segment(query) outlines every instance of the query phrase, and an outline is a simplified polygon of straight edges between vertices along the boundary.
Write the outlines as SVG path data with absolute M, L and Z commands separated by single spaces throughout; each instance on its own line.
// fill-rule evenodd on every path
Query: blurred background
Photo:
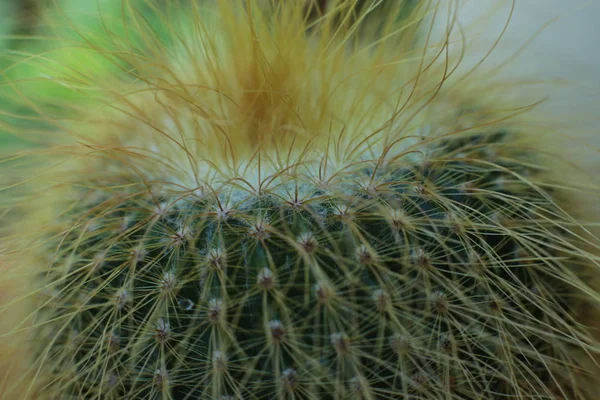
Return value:
M 564 141 L 562 149 L 566 157 L 590 173 L 598 175 L 595 171 L 600 171 L 600 44 L 600 0 L 458 0 L 460 6 L 458 16 L 471 43 L 467 62 L 464 66 L 476 64 L 494 46 L 493 51 L 484 63 L 484 67 L 505 64 L 501 76 L 513 79 L 540 80 L 547 83 L 539 95 L 548 98 L 535 112 L 550 124 L 564 131 Z M 583 155 L 580 144 L 590 150 Z M 441 4 L 448 4 L 454 0 L 441 0 Z M 501 41 L 495 43 L 505 27 Z M 505 26 L 508 16 L 511 22 Z

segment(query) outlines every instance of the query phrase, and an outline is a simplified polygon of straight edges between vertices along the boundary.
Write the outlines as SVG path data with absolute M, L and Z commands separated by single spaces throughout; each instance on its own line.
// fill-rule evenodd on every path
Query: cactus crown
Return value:
M 500 94 L 461 95 L 481 82 L 451 81 L 448 65 L 438 65 L 437 56 L 415 51 L 416 33 L 432 8 L 419 6 L 402 25 L 393 12 L 377 30 L 365 12 L 344 25 L 348 2 L 340 1 L 316 21 L 294 2 L 267 1 L 269 7 L 225 1 L 209 6 L 191 5 L 191 31 L 169 25 L 170 44 L 161 44 L 127 0 L 124 5 L 152 52 L 125 41 L 106 57 L 120 58 L 131 68 L 102 82 L 79 76 L 81 82 L 106 96 L 96 109 L 69 110 L 81 118 L 60 124 L 66 134 L 57 141 L 78 140 L 60 149 L 62 165 L 52 170 L 53 186 L 38 182 L 47 197 L 30 204 L 23 230 L 33 230 L 18 255 L 35 265 L 40 284 L 33 346 L 36 370 L 35 389 L 49 398 L 276 399 L 517 399 L 592 398 L 588 385 L 599 345 L 590 326 L 579 316 L 583 308 L 597 309 L 597 291 L 585 277 L 597 268 L 593 242 L 564 206 L 573 188 L 548 177 L 552 171 L 542 151 L 532 151 L 531 136 L 538 133 L 516 116 L 524 109 L 503 107 Z

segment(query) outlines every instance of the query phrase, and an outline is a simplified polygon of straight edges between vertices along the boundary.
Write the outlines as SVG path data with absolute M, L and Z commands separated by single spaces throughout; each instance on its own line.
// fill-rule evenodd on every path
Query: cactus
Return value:
M 13 199 L 14 207 L 25 213 L 8 239 L 14 249 L 8 256 L 32 269 L 38 289 L 23 298 L 35 298 L 30 395 L 50 399 L 527 399 L 593 399 L 600 342 L 593 323 L 598 314 L 598 240 L 589 229 L 593 214 L 577 220 L 575 206 L 578 195 L 595 196 L 594 188 L 581 186 L 582 178 L 566 179 L 568 166 L 537 142 L 545 137 L 498 88 L 485 90 L 482 81 L 451 81 L 447 68 L 426 52 L 415 55 L 415 43 L 431 7 L 420 4 L 402 25 L 392 13 L 387 24 L 354 35 L 355 24 L 372 24 L 368 19 L 343 25 L 344 2 L 310 25 L 298 2 L 271 2 L 275 8 L 225 1 L 189 8 L 194 29 L 166 46 L 148 36 L 155 49 L 153 60 L 134 46 L 107 54 L 133 67 L 101 82 L 85 77 L 95 109 L 69 110 L 76 117 L 60 123 L 57 149 L 31 157 L 44 165 L 41 179 L 31 179 L 30 194 Z M 151 35 L 129 2 L 123 2 L 143 33 Z

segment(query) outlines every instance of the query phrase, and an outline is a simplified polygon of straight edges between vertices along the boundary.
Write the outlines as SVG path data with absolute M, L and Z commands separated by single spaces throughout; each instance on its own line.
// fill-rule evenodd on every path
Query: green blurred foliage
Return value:
M 84 1 L 78 0 L 46 0 L 44 9 L 37 14 L 39 18 L 26 21 L 35 23 L 29 28 L 24 27 L 14 0 L 0 0 L 0 89 L 0 150 L 28 144 L 27 131 L 38 128 L 47 128 L 31 104 L 55 111 L 60 111 L 61 105 L 70 103 L 80 105 L 91 98 L 86 90 L 87 83 L 92 81 L 101 82 L 102 78 L 132 68 L 117 57 L 99 53 L 94 48 L 117 52 L 125 40 L 128 46 L 141 49 L 145 44 L 142 36 L 150 30 L 158 32 L 158 37 L 168 37 L 165 33 L 166 26 L 153 3 L 142 0 L 127 1 L 132 8 L 123 9 L 123 0 Z M 133 7 L 144 16 L 146 27 L 126 22 Z

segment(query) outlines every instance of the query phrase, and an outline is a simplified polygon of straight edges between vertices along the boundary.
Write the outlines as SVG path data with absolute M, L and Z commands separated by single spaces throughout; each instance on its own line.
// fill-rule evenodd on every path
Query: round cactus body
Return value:
M 51 348 L 45 350 L 58 377 L 68 372 L 67 392 L 75 395 L 145 398 L 309 398 L 313 399 L 406 397 L 495 398 L 500 395 L 525 398 L 544 393 L 550 396 L 554 376 L 561 376 L 577 361 L 567 350 L 586 340 L 584 332 L 569 326 L 579 290 L 567 282 L 566 264 L 576 269 L 577 259 L 560 254 L 576 251 L 565 228 L 565 217 L 551 199 L 551 192 L 531 185 L 525 177 L 535 175 L 535 169 L 495 154 L 511 136 L 500 133 L 441 142 L 426 163 L 403 162 L 402 158 L 379 169 L 369 163 L 349 166 L 347 171 L 323 183 L 297 175 L 260 188 L 246 188 L 234 183 L 175 194 L 99 189 L 81 191 L 80 209 L 69 212 L 84 218 L 61 238 L 60 252 L 50 268 L 54 285 L 52 298 Z
M 59 164 L 49 171 L 29 194 L 21 229 L 13 235 L 22 241 L 11 256 L 31 265 L 38 285 L 31 347 L 34 373 L 29 395 L 54 399 L 322 399 L 593 399 L 599 344 L 592 320 L 598 315 L 596 239 L 572 210 L 578 194 L 593 195 L 592 189 L 553 175 L 566 165 L 542 151 L 540 131 L 495 91 L 479 81 L 451 81 L 447 66 L 426 52 L 414 54 L 429 7 L 417 7 L 403 24 L 392 14 L 374 37 L 353 34 L 356 21 L 346 27 L 334 11 L 313 22 L 305 17 L 305 8 L 285 1 L 272 8 L 228 1 L 190 8 L 195 27 L 164 46 L 153 42 L 157 53 L 113 52 L 110 57 L 123 57 L 134 70 L 101 82 L 88 81 L 98 108 L 72 111 L 77 117 L 61 123 Z

